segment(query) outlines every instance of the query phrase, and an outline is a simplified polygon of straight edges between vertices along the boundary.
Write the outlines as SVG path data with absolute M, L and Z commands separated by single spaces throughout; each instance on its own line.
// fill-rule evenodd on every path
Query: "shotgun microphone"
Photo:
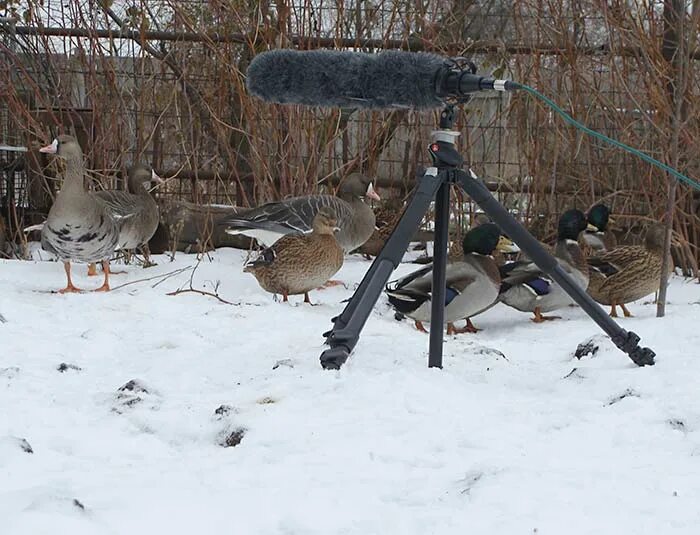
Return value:
M 464 58 L 445 58 L 435 54 L 398 51 L 386 51 L 376 54 L 345 51 L 320 50 L 304 51 L 279 49 L 258 54 L 250 64 L 247 73 L 247 86 L 250 93 L 268 102 L 325 107 L 344 107 L 377 109 L 394 108 L 429 109 L 444 106 L 446 101 L 453 99 L 467 99 L 472 92 L 487 90 L 507 91 L 518 88 L 514 82 L 483 77 L 475 74 L 475 68 L 465 68 Z

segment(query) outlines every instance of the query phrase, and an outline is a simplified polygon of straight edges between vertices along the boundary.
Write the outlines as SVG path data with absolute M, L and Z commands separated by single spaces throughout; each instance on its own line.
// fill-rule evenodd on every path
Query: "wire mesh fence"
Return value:
M 680 169 L 691 177 L 700 175 L 694 155 L 698 137 L 697 6 L 689 6 L 680 19 L 683 39 L 668 40 L 679 26 L 664 19 L 664 6 L 657 2 L 451 0 L 294 0 L 120 1 L 68 0 L 62 3 L 32 1 L 7 4 L 0 28 L 1 58 L 0 144 L 29 147 L 21 166 L 3 176 L 3 212 L 7 220 L 10 206 L 22 207 L 22 219 L 39 219 L 47 212 L 55 187 L 50 169 L 35 149 L 61 131 L 77 135 L 99 187 L 120 187 L 125 167 L 139 160 L 150 164 L 169 181 L 158 197 L 214 204 L 252 205 L 268 200 L 313 192 L 357 170 L 378 177 L 387 194 L 404 196 L 414 184 L 416 171 L 429 163 L 426 147 L 437 122 L 437 112 L 281 107 L 257 101 L 245 92 L 245 73 L 250 60 L 260 51 L 282 47 L 347 49 L 372 52 L 391 47 L 470 58 L 483 74 L 516 79 L 549 95 L 580 121 L 668 163 L 676 153 Z M 501 201 L 545 238 L 554 231 L 558 214 L 571 207 L 586 208 L 601 200 L 610 205 L 620 227 L 628 231 L 664 216 L 668 177 L 638 159 L 586 136 L 568 126 L 542 104 L 518 93 L 510 95 L 479 95 L 463 106 L 458 121 L 461 148 L 468 163 L 496 189 Z M 677 199 L 674 226 L 686 249 L 686 264 L 694 270 L 700 238 L 696 194 L 683 186 Z M 15 159 L 2 151 L 3 170 Z

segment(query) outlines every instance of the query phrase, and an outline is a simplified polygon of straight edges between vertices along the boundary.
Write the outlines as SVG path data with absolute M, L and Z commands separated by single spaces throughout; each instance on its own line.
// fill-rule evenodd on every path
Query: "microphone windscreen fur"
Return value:
M 444 106 L 444 100 L 436 95 L 436 77 L 445 66 L 445 59 L 435 54 L 397 51 L 385 51 L 377 54 L 324 50 L 303 51 L 287 50 L 272 50 L 256 56 L 249 66 L 247 73 L 247 87 L 251 94 L 269 102 L 284 104 L 297 104 L 322 107 L 387 108 L 403 108 L 428 109 Z

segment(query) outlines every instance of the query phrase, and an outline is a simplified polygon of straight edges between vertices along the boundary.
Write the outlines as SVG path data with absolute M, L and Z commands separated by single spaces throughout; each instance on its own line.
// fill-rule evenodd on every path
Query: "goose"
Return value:
M 106 205 L 115 219 L 120 220 L 120 230 L 118 248 L 124 250 L 132 250 L 140 247 L 144 253 L 147 267 L 153 265 L 150 261 L 150 252 L 148 248 L 148 243 L 158 227 L 159 219 L 159 212 L 157 203 L 147 188 L 152 181 L 161 184 L 165 182 L 152 169 L 143 164 L 136 164 L 128 170 L 128 191 L 109 190 L 96 192 L 94 195 Z M 88 275 L 97 275 L 95 264 L 90 264 Z
M 257 240 L 259 244 L 268 247 L 287 234 L 311 232 L 314 218 L 322 206 L 331 208 L 336 215 L 337 223 L 341 230 L 336 235 L 337 242 L 346 254 L 355 250 L 367 241 L 375 229 L 375 215 L 370 206 L 364 202 L 365 197 L 379 201 L 381 199 L 374 189 L 371 179 L 359 173 L 352 173 L 340 185 L 337 196 L 327 195 L 309 195 L 265 204 L 251 210 L 242 215 L 235 215 L 222 221 L 221 224 L 230 227 L 225 231 L 230 234 L 243 234 Z
M 69 293 L 82 291 L 73 285 L 71 277 L 71 262 L 102 263 L 104 271 L 104 283 L 96 291 L 109 291 L 109 259 L 117 247 L 119 238 L 119 226 L 104 203 L 93 194 L 86 191 L 84 185 L 84 173 L 83 154 L 79 144 L 71 135 L 59 135 L 51 144 L 39 149 L 41 153 L 54 154 L 65 162 L 63 174 L 63 184 L 50 210 L 46 221 L 41 230 L 41 240 L 42 248 L 57 255 L 63 263 L 67 279 L 67 286 L 58 293 Z

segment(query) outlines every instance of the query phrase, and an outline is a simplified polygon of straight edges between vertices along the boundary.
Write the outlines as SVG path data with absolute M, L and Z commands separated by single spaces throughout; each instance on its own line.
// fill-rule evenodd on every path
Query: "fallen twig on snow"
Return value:
M 189 266 L 187 267 L 178 269 L 165 274 L 156 275 L 151 277 L 136 280 L 127 282 L 119 285 L 112 288 L 112 291 L 122 288 L 126 286 L 142 282 L 144 282 L 160 278 L 163 279 L 158 283 L 151 287 L 154 287 L 161 282 L 171 277 L 184 272 L 188 270 L 193 269 L 193 266 Z

